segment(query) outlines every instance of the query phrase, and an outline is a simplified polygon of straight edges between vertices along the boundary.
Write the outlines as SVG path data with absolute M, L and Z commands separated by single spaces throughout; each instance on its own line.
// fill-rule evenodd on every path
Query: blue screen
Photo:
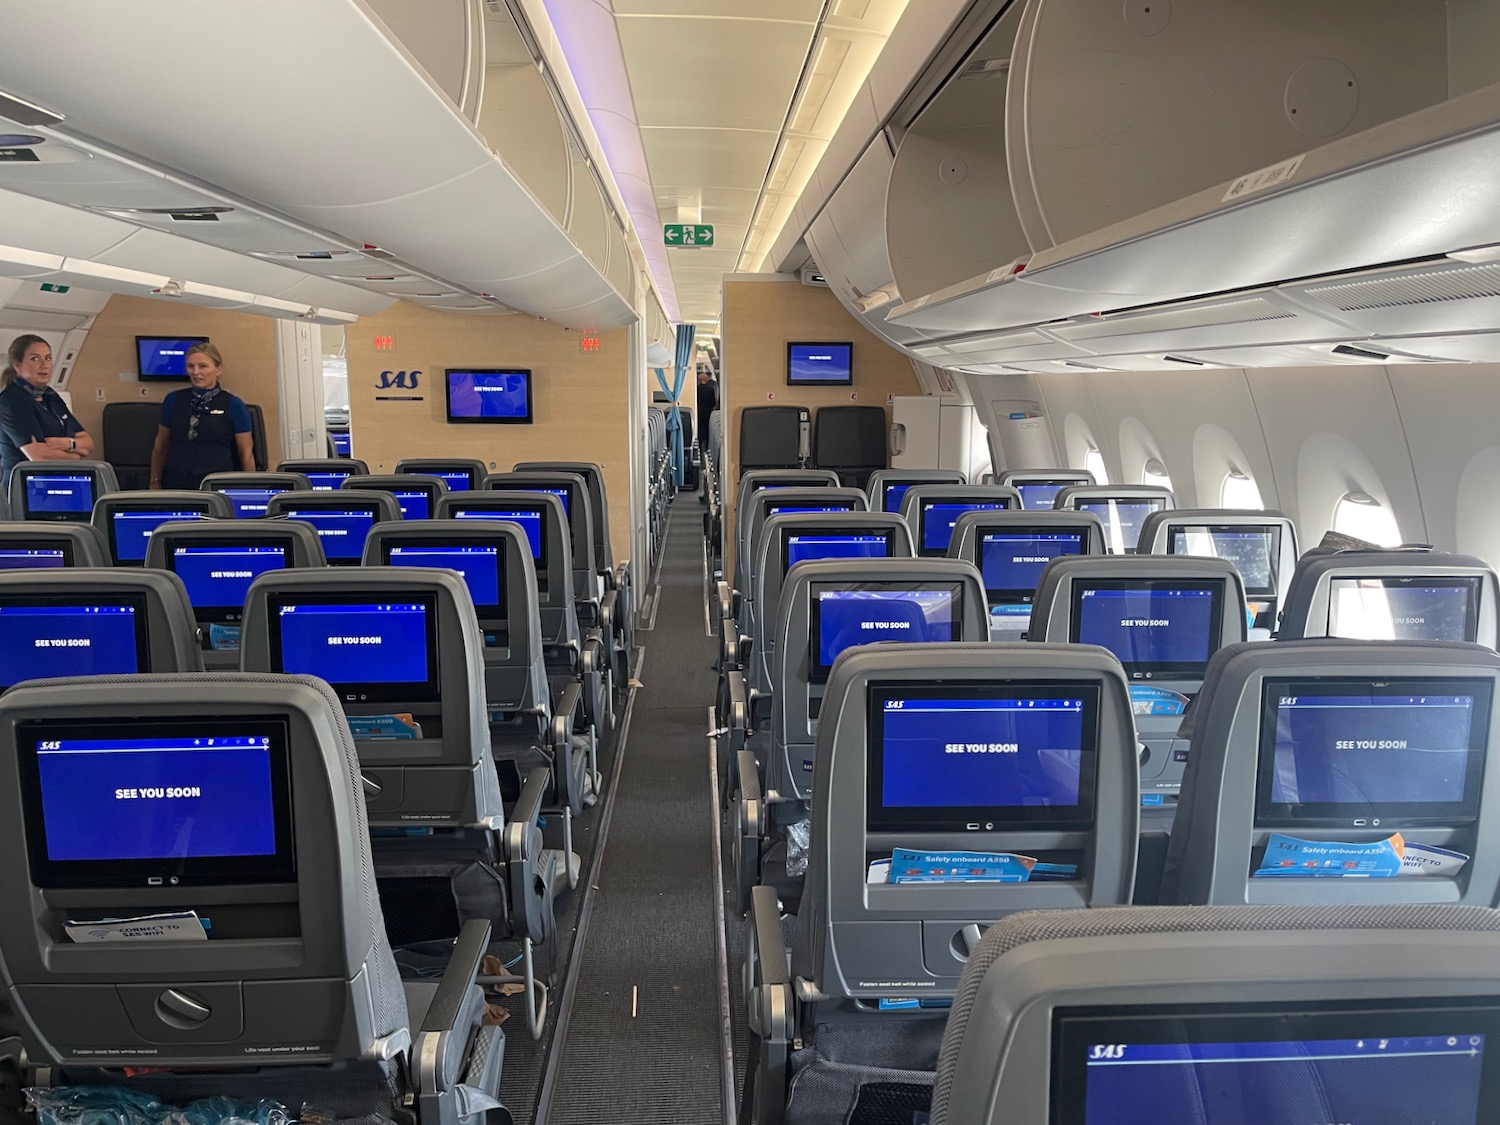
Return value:
M 885 494 L 883 504 L 883 511 L 894 513 L 899 513 L 906 494 L 913 485 L 909 484 L 893 483 L 884 486 Z
M 1357 694 L 1281 696 L 1277 701 L 1271 800 L 1276 803 L 1371 805 L 1449 803 L 1463 801 L 1466 775 L 1473 752 L 1474 696 Z
M 1056 557 L 1083 554 L 1084 532 L 1036 533 L 1011 534 L 1007 532 L 987 531 L 981 533 L 980 550 L 980 565 L 986 591 L 1035 591 L 1045 565 Z
M 988 510 L 1005 510 L 1006 504 L 1002 501 L 946 503 L 923 503 L 921 517 L 923 551 L 942 553 L 947 550 L 957 521 L 964 514 L 971 511 Z
M 94 500 L 93 476 L 89 474 L 37 474 L 25 476 L 26 511 L 31 514 L 86 514 L 92 511 Z
M 1021 497 L 1023 509 L 1030 510 L 1052 509 L 1056 495 L 1068 484 L 1016 483 L 1014 485 Z
M 193 343 L 201 342 L 199 338 L 172 339 L 148 337 L 137 337 L 138 359 L 138 374 L 143 377 L 186 378 L 186 362 L 187 350 Z
M 27 679 L 38 678 L 136 673 L 141 671 L 137 648 L 136 609 L 131 606 L 0 606 L 0 686 L 7 687 Z
M 1107 647 L 1124 665 L 1203 664 L 1208 660 L 1215 616 L 1219 613 L 1218 599 L 1212 590 L 1192 589 L 1117 590 L 1105 589 L 1084 589 L 1078 602 L 1077 642 Z
M 444 481 L 449 492 L 471 490 L 470 474 L 466 472 L 436 472 L 428 475 L 436 475 Z
M 166 522 L 199 520 L 203 518 L 202 512 L 174 510 L 125 510 L 113 512 L 112 518 L 116 560 L 121 561 L 144 561 L 150 536 L 157 527 Z
M 316 491 L 330 491 L 340 489 L 344 481 L 353 474 L 346 471 L 338 471 L 336 472 L 309 472 L 305 474 L 308 478 L 312 489 Z
M 270 741 L 267 737 L 219 737 L 212 739 L 89 739 L 40 744 L 37 755 L 48 860 L 79 861 L 275 855 L 276 848 Z
M 326 557 L 330 559 L 358 559 L 362 557 L 365 540 L 375 521 L 373 513 L 363 510 L 309 509 L 294 510 L 289 508 L 283 512 L 289 518 L 308 523 L 318 534 Z
M 221 490 L 222 495 L 230 499 L 234 509 L 234 513 L 237 518 L 260 518 L 267 514 L 268 502 L 271 497 L 289 490 L 280 488 L 255 489 L 235 488 Z
M 352 457 L 352 439 L 350 433 L 337 431 L 329 431 L 331 436 L 336 454 L 341 457 Z
M 888 699 L 883 703 L 882 804 L 885 808 L 987 807 L 1078 806 L 1083 745 L 1083 699 Z
M 912 642 L 945 642 L 954 640 L 954 596 L 951 590 L 822 590 L 817 592 L 818 664 L 830 668 L 840 653 L 852 646 L 887 641 Z
M 425 683 L 429 677 L 427 654 L 427 611 L 422 604 L 334 604 L 281 606 L 277 620 L 280 632 L 282 673 L 315 675 L 333 684 Z
M 846 558 L 887 558 L 889 546 L 887 534 L 846 535 L 814 534 L 787 535 L 787 558 L 789 567 L 806 560 Z
M 1472 1034 L 1461 1013 L 1454 1013 L 1453 1035 L 1377 1039 L 1378 1025 L 1369 1039 L 1167 1044 L 1116 1044 L 1088 1046 L 1084 1125 L 1157 1125 L 1182 1122 L 1197 1125 L 1306 1125 L 1417 1122 L 1427 1125 L 1473 1125 L 1477 1123 L 1485 1036 Z
M 530 374 L 519 371 L 447 371 L 448 410 L 450 418 L 490 418 L 522 421 L 530 419 Z
M 483 510 L 461 510 L 453 513 L 456 519 L 481 519 L 516 523 L 524 530 L 534 560 L 541 561 L 543 543 L 542 539 L 543 513 L 535 511 L 522 511 L 491 509 Z
M 397 491 L 393 492 L 400 506 L 402 519 L 407 520 L 424 520 L 430 517 L 430 505 L 427 492 L 420 490 L 415 491 Z
M 1380 579 L 1332 578 L 1329 591 L 1329 635 L 1344 638 L 1470 641 L 1470 585 L 1467 581 L 1387 582 Z
M 63 568 L 66 562 L 64 552 L 60 549 L 15 549 L 5 548 L 0 550 L 0 570 L 42 568 Z
M 852 503 L 842 503 L 819 505 L 811 503 L 778 504 L 767 505 L 767 516 L 788 513 L 794 513 L 813 512 L 817 513 L 838 512 L 845 512 L 853 510 Z
M 172 567 L 185 584 L 191 603 L 196 607 L 242 608 L 249 587 L 256 577 L 268 571 L 284 569 L 286 565 L 285 547 L 269 545 L 247 546 L 178 546 L 173 549 Z
M 476 607 L 491 607 L 500 604 L 500 579 L 498 562 L 499 550 L 496 546 L 473 545 L 469 546 L 452 545 L 412 546 L 391 546 L 389 553 L 389 565 L 402 566 L 442 567 L 456 571 L 464 580 Z
M 1077 504 L 1077 509 L 1097 514 L 1104 524 L 1106 541 L 1112 554 L 1135 550 L 1138 543 L 1142 525 L 1147 516 L 1164 508 L 1164 501 L 1157 499 L 1140 500 L 1120 500 L 1082 501 Z
M 852 345 L 845 343 L 826 343 L 822 344 L 789 344 L 788 349 L 788 365 L 787 384 L 826 383 L 849 383 L 852 379 Z

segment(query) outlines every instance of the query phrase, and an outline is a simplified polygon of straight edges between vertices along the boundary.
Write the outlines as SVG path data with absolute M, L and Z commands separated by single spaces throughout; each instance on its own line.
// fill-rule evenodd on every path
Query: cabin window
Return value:
M 1385 547 L 1398 546 L 1402 540 L 1398 524 L 1389 509 L 1366 492 L 1347 492 L 1335 506 L 1332 524 L 1332 530 Z
M 1109 484 L 1108 474 L 1102 454 L 1096 447 L 1090 446 L 1085 453 L 1083 468 L 1091 473 L 1096 484 Z
M 1259 489 L 1253 477 L 1243 470 L 1231 469 L 1223 479 L 1220 492 L 1220 507 L 1227 509 L 1240 509 L 1263 510 L 1265 506 Z
M 1165 488 L 1171 490 L 1173 486 L 1169 472 L 1161 459 L 1157 457 L 1150 457 L 1144 464 L 1141 471 L 1141 484 L 1146 485 Z

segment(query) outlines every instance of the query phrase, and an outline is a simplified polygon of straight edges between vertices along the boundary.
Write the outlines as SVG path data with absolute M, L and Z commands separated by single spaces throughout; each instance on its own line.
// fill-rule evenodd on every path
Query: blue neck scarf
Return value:
M 190 409 L 193 414 L 200 414 L 206 411 L 214 398 L 220 393 L 221 387 L 216 383 L 213 387 L 201 390 L 194 387 L 191 391 Z

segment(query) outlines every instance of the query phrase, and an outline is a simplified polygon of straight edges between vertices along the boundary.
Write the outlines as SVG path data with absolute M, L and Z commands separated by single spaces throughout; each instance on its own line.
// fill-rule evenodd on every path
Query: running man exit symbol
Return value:
M 665 224 L 663 228 L 665 244 L 670 247 L 712 247 L 714 243 L 714 227 L 710 225 L 680 224 Z

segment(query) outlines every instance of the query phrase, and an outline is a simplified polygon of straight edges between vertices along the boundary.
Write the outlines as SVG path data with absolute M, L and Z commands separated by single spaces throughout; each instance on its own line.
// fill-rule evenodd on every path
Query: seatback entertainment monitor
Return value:
M 433 702 L 439 698 L 436 601 L 432 595 L 401 593 L 398 600 L 380 601 L 366 593 L 338 594 L 277 594 L 268 599 L 272 666 L 277 672 L 318 676 L 327 681 L 346 702 Z
M 869 558 L 884 558 L 890 555 L 890 532 L 869 530 L 826 531 L 800 530 L 783 535 L 782 572 L 787 571 L 798 562 L 821 559 Z
M 794 342 L 787 345 L 786 385 L 790 386 L 853 385 L 852 357 L 852 343 L 810 343 Z
M 248 588 L 263 573 L 286 568 L 290 544 L 239 543 L 227 538 L 214 544 L 198 538 L 188 542 L 169 542 L 168 565 L 183 581 L 198 620 L 224 623 L 237 622 L 241 619 Z
M 43 569 L 64 568 L 71 564 L 69 545 L 62 542 L 53 547 L 42 547 L 30 548 L 6 546 L 0 547 L 0 571 L 15 569 Z
M 1055 558 L 1084 554 L 1088 532 L 1084 527 L 1073 530 L 1039 526 L 1028 528 L 980 529 L 976 541 L 978 549 L 976 562 L 983 577 L 987 599 L 992 604 L 1031 602 L 1045 566 Z
M 848 647 L 879 642 L 950 642 L 959 635 L 962 618 L 962 585 L 953 582 L 870 581 L 866 582 L 815 582 L 810 589 L 811 618 L 809 675 L 812 682 L 825 682 L 838 656 Z
M 1006 510 L 1009 506 L 1004 500 L 984 501 L 961 501 L 925 500 L 920 502 L 920 510 L 918 518 L 921 553 L 929 555 L 942 555 L 947 551 L 957 522 L 962 515 L 972 511 Z
M 1136 551 L 1142 526 L 1148 515 L 1165 509 L 1165 500 L 1161 498 L 1124 498 L 1120 499 L 1091 499 L 1080 501 L 1077 505 L 1078 510 L 1091 512 L 1099 516 L 1104 525 L 1105 537 L 1111 553 L 1127 553 Z
M 286 518 L 309 524 L 318 535 L 327 561 L 332 565 L 358 565 L 362 559 L 365 541 L 377 518 L 376 506 L 356 503 L 345 507 L 326 506 L 286 507 L 282 513 Z
M 382 545 L 385 564 L 391 566 L 439 567 L 453 570 L 464 580 L 479 617 L 483 619 L 505 617 L 504 561 L 501 544 L 439 543 L 426 539 L 402 542 L 386 537 Z
M 1099 645 L 1115 653 L 1128 676 L 1140 678 L 1202 679 L 1210 656 L 1220 645 L 1226 584 L 1223 580 L 1135 579 L 1074 579 L 1072 589 L 1070 642 Z
M 117 564 L 144 563 L 150 537 L 157 527 L 166 522 L 194 521 L 205 518 L 204 512 L 184 509 L 130 509 L 115 510 L 111 515 L 109 530 L 109 543 L 112 556 Z
M 1275 596 L 1278 592 L 1278 571 L 1281 531 L 1280 525 L 1201 525 L 1197 526 L 1173 526 L 1168 543 L 1168 554 L 1220 558 L 1230 562 L 1239 571 L 1248 596 Z
M 91 473 L 72 473 L 60 471 L 56 473 L 35 473 L 26 475 L 24 494 L 24 518 L 81 521 L 88 521 L 95 501 L 95 476 Z
M 1476 639 L 1480 581 L 1479 577 L 1392 576 L 1373 577 L 1334 577 L 1330 579 L 1328 635 L 1341 638 L 1462 641 L 1472 642 Z
M 28 679 L 140 673 L 150 668 L 144 595 L 131 593 L 88 595 L 80 592 L 56 595 L 30 594 L 0 594 L 0 690 Z
M 137 370 L 139 379 L 151 381 L 187 381 L 186 363 L 188 350 L 194 343 L 208 343 L 208 337 L 176 337 L 136 336 Z
M 445 397 L 448 421 L 455 423 L 494 423 L 529 424 L 533 422 L 531 371 L 526 369 L 446 369 L 445 374 Z

